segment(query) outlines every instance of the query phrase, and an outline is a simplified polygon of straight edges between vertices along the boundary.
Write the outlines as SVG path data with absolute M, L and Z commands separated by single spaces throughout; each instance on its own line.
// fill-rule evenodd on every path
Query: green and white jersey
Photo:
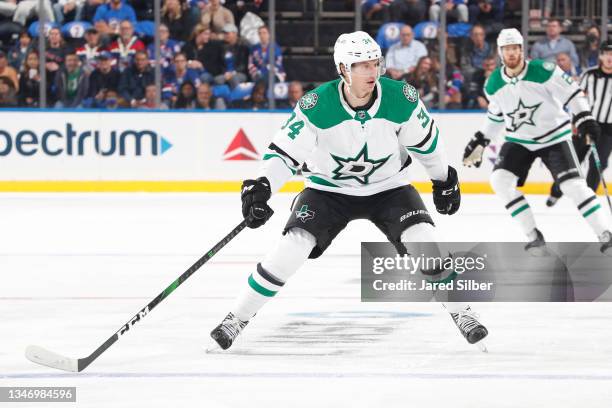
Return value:
M 541 60 L 526 61 L 525 67 L 519 75 L 511 78 L 506 75 L 503 66 L 494 70 L 485 84 L 484 90 L 489 103 L 486 121 L 481 130 L 488 138 L 493 138 L 503 130 L 506 141 L 520 144 L 533 151 L 570 139 L 572 133 L 570 115 L 564 110 L 567 106 L 575 116 L 585 111 L 591 114 L 585 95 L 576 83 L 554 63 Z
M 277 191 L 300 167 L 306 180 L 306 186 L 316 189 L 352 195 L 365 196 L 406 185 L 410 182 L 408 167 L 412 160 L 410 156 L 418 158 L 432 179 L 446 180 L 448 165 L 442 153 L 440 131 L 420 100 L 416 89 L 406 83 L 381 77 L 377 84 L 377 97 L 370 109 L 354 111 L 347 103 L 342 93 L 342 81 L 338 79 L 324 84 L 303 96 L 287 121 L 275 135 L 263 158 L 263 164 L 258 175 L 268 177 L 273 192 Z

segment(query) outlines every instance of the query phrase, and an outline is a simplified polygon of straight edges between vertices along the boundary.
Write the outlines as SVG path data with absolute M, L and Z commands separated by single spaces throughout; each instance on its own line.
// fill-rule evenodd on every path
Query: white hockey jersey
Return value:
M 258 175 L 268 177 L 273 192 L 278 191 L 289 178 L 301 169 L 308 187 L 345 194 L 363 196 L 406 185 L 410 182 L 408 167 L 412 160 L 411 156 L 416 157 L 425 167 L 432 179 L 446 181 L 448 165 L 443 153 L 441 138 L 435 122 L 419 99 L 417 90 L 406 83 L 381 77 L 376 85 L 377 97 L 370 109 L 354 111 L 347 103 L 342 93 L 342 83 L 340 79 L 328 82 L 303 96 L 287 121 L 274 137 L 263 158 L 263 164 Z
M 496 69 L 486 81 L 484 90 L 489 103 L 487 117 L 481 131 L 489 138 L 494 138 L 503 130 L 506 141 L 520 144 L 533 151 L 570 139 L 572 133 L 570 115 L 564 110 L 567 106 L 574 115 L 590 115 L 590 109 L 585 95 L 576 83 L 554 63 L 541 60 L 526 61 L 525 68 L 518 76 L 510 78 L 505 74 L 503 66 Z

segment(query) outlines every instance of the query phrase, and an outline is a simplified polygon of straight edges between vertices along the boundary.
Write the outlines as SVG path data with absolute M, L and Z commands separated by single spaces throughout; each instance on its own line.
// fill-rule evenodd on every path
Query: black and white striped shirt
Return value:
M 593 67 L 583 72 L 580 81 L 580 87 L 586 92 L 593 117 L 600 123 L 612 124 L 612 113 L 611 109 L 612 101 L 612 74 L 607 74 L 599 67 Z

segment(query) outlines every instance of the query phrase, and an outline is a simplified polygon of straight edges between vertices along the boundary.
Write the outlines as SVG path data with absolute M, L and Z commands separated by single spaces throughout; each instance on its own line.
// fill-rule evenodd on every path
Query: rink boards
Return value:
M 0 111 L 0 157 L 3 163 L 3 170 L 0 176 L 0 191 L 78 191 L 203 191 L 207 192 L 238 191 L 241 180 L 255 174 L 266 147 L 279 127 L 286 121 L 289 112 L 158 112 L 37 111 L 17 111 Z M 481 193 L 491 192 L 488 180 L 498 149 L 496 143 L 487 148 L 483 165 L 478 169 L 463 168 L 460 162 L 466 144 L 485 118 L 482 112 L 433 113 L 440 131 L 450 163 L 459 170 L 464 192 Z M 530 193 L 546 193 L 552 178 L 539 161 L 533 165 L 526 189 Z M 430 186 L 429 179 L 421 165 L 416 163 L 411 166 L 411 175 L 416 187 L 425 192 Z M 299 191 L 303 186 L 300 176 L 296 177 L 284 187 L 286 191 Z

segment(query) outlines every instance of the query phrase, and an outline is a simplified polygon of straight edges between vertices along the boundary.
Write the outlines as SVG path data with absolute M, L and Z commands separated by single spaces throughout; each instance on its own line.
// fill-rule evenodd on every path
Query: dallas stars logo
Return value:
M 308 209 L 308 205 L 304 204 L 299 210 L 295 212 L 297 218 L 301 220 L 304 224 L 307 220 L 314 218 L 315 214 L 315 212 Z
M 338 165 L 333 171 L 334 174 L 333 179 L 338 180 L 343 180 L 354 179 L 363 184 L 368 184 L 370 176 L 387 162 L 391 155 L 384 158 L 375 160 L 368 157 L 368 153 L 367 142 L 355 158 L 343 158 L 333 155 L 331 155 Z
M 516 131 L 524 124 L 535 126 L 533 119 L 534 114 L 541 104 L 541 102 L 535 105 L 531 106 L 526 106 L 519 98 L 519 103 L 517 108 L 514 111 L 507 114 L 512 120 L 512 131 Z

